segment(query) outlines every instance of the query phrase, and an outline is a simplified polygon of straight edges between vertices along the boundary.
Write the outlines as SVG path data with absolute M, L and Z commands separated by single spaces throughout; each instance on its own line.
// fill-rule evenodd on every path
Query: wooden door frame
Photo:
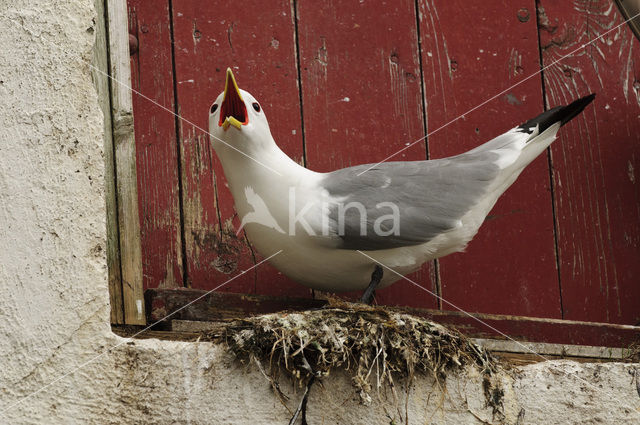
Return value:
M 112 324 L 146 325 L 146 318 L 143 291 L 141 243 L 137 182 L 136 157 L 133 116 L 127 9 L 126 0 L 93 0 L 96 11 L 96 36 L 93 60 L 92 75 L 104 116 L 105 187 L 108 279 Z

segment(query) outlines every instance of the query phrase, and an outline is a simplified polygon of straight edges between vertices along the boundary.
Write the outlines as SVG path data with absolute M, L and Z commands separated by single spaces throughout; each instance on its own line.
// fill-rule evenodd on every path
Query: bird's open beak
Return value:
M 230 68 L 227 69 L 223 102 L 221 105 L 219 124 L 225 132 L 231 126 L 235 127 L 236 129 L 241 130 L 243 125 L 248 124 L 248 116 L 245 104 L 242 98 L 237 84 L 233 74 Z

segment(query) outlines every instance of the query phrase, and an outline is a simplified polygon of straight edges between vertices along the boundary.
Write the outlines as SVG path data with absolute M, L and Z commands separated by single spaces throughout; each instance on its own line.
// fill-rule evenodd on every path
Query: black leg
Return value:
M 380 282 L 383 276 L 383 270 L 380 265 L 376 265 L 374 270 L 371 276 L 371 280 L 369 286 L 367 287 L 360 300 L 361 303 L 369 304 L 372 302 L 376 288 Z
M 309 393 L 311 386 L 314 382 L 315 380 L 315 376 L 312 376 L 309 381 L 307 385 L 305 394 L 303 398 L 302 407 L 302 414 L 301 425 L 308 425 L 307 418 L 306 420 L 307 405 Z
M 301 414 L 301 425 L 308 425 L 306 418 L 307 403 L 310 389 L 313 384 L 315 380 L 315 376 L 313 374 L 307 383 L 301 402 L 295 412 L 288 425 L 293 425 L 297 420 Z

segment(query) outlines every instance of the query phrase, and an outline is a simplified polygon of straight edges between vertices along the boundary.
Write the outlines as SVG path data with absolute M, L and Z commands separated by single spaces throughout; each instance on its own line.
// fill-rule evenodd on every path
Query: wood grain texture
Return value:
M 294 43 L 295 26 L 290 2 L 285 0 L 270 3 L 268 8 L 258 0 L 243 2 L 242 7 L 231 1 L 220 1 L 204 10 L 202 3 L 194 0 L 173 1 L 177 90 L 180 114 L 202 129 L 207 131 L 209 107 L 223 89 L 226 67 L 232 67 L 240 87 L 252 93 L 260 102 L 269 120 L 272 133 L 281 148 L 299 163 L 303 158 L 301 118 Z M 239 223 L 220 163 L 212 150 L 206 133 L 182 122 L 181 135 L 186 249 L 189 285 L 196 288 L 212 288 L 263 259 L 247 242 L 244 232 L 236 235 Z M 220 289 L 236 292 L 309 296 L 309 290 L 288 280 L 273 268 L 265 264 Z
M 122 293 L 122 281 L 121 277 L 117 210 L 115 178 L 114 150 L 112 130 L 111 111 L 111 105 L 108 74 L 108 58 L 106 34 L 106 27 L 104 9 L 105 4 L 104 0 L 94 0 L 94 6 L 96 10 L 95 41 L 92 64 L 97 69 L 92 69 L 92 76 L 97 93 L 100 106 L 103 114 L 105 173 L 106 233 L 106 254 L 108 273 L 109 297 L 111 310 L 110 315 L 110 321 L 114 324 L 124 324 L 124 315 Z
M 468 111 L 539 70 L 539 55 L 534 0 L 519 0 L 507 3 L 497 0 L 475 3 L 459 0 L 444 2 L 426 0 L 420 2 L 420 29 L 427 110 L 427 126 L 430 157 L 439 158 L 460 153 L 479 145 L 542 112 L 543 106 L 540 77 L 536 76 L 509 90 L 472 112 Z M 554 250 L 554 231 L 547 155 L 543 154 L 531 164 L 499 200 L 464 253 L 454 254 L 439 260 L 443 298 L 463 309 L 472 311 L 543 317 L 561 317 L 559 289 Z M 462 115 L 461 118 L 440 130 L 444 125 Z M 450 305 L 443 303 L 442 309 L 452 309 Z
M 132 102 L 129 48 L 129 35 L 127 29 L 127 5 L 125 0 L 111 0 L 107 3 L 109 40 L 111 87 L 111 99 L 113 134 L 115 150 L 114 155 L 116 168 L 118 219 L 124 310 L 124 320 L 126 324 L 145 324 L 142 273 L 142 260 L 140 238 L 140 227 L 138 209 L 136 158 Z
M 133 107 L 136 112 L 135 132 L 141 231 L 143 280 L 145 289 L 151 287 L 180 287 L 184 285 L 183 278 L 180 213 L 178 150 L 176 139 L 175 120 L 168 111 L 152 103 L 149 98 L 170 110 L 174 110 L 172 54 L 169 7 L 167 2 L 153 2 L 138 0 L 129 0 L 129 33 L 135 35 L 138 41 L 138 51 L 131 56 L 132 88 L 144 96 L 133 93 Z
M 416 27 L 415 1 L 404 0 L 391 2 L 323 2 L 297 1 L 301 81 L 304 117 L 305 147 L 307 166 L 316 171 L 330 171 L 358 164 L 379 162 L 424 135 L 423 109 L 420 76 L 420 60 Z M 376 301 L 382 304 L 427 307 L 437 306 L 437 300 L 430 294 L 402 281 L 376 293 Z M 432 263 L 408 277 L 433 292 L 437 291 Z M 426 145 L 422 140 L 399 154 L 394 160 L 426 160 Z
M 597 93 L 596 101 L 584 113 L 564 128 L 558 141 L 552 145 L 553 173 L 564 317 L 570 319 L 635 324 L 640 321 L 640 286 L 638 282 L 640 266 L 640 189 L 636 180 L 636 172 L 640 167 L 640 44 L 625 25 L 557 63 L 553 63 L 623 21 L 613 2 L 576 0 L 569 2 L 540 1 L 540 31 L 543 61 L 545 65 L 544 80 L 548 106 L 553 106 L 592 92 Z

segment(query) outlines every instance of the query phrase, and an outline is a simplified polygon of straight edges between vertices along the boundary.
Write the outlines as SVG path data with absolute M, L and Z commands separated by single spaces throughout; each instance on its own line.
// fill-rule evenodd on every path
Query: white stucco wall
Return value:
M 0 424 L 43 423 L 49 424 L 96 423 L 287 424 L 290 414 L 273 395 L 267 382 L 255 368 L 240 366 L 219 346 L 208 343 L 186 343 L 149 340 L 126 342 L 110 332 L 105 247 L 105 215 L 103 193 L 102 120 L 88 66 L 93 42 L 92 0 L 1 0 L 0 9 L 0 237 Z M 504 377 L 506 424 L 640 423 L 640 399 L 633 376 L 637 364 L 582 364 L 560 361 L 523 367 L 513 378 Z M 446 395 L 442 396 L 427 378 L 418 378 L 411 389 L 408 407 L 410 423 L 474 424 L 496 422 L 486 405 L 477 375 L 450 377 Z M 337 372 L 312 389 L 309 405 L 310 424 L 329 423 L 387 424 L 401 413 L 375 397 L 372 406 L 361 406 L 345 375 Z M 283 383 L 283 390 L 291 395 L 290 408 L 295 408 L 300 392 Z M 403 406 L 403 392 L 397 390 Z

